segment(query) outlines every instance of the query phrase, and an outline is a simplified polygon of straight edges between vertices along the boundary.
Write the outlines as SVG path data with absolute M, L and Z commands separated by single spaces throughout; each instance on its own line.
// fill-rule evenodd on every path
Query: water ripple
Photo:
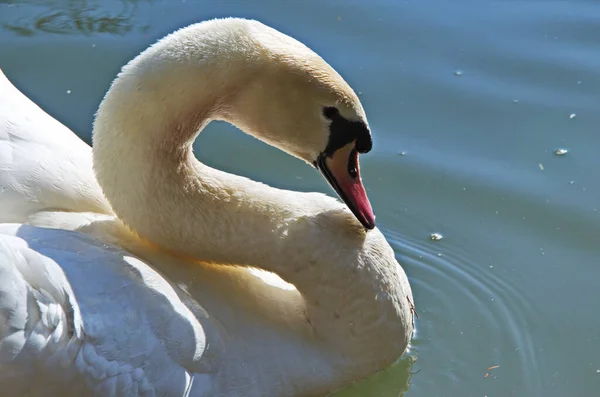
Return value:
M 526 390 L 532 395 L 541 388 L 543 370 L 538 351 L 528 327 L 528 323 L 541 321 L 533 308 L 519 291 L 490 269 L 485 273 L 481 271 L 481 265 L 470 261 L 473 253 L 445 242 L 420 241 L 395 231 L 386 231 L 387 236 L 411 278 L 419 317 L 411 354 L 417 357 L 433 350 L 440 359 L 436 362 L 416 362 L 416 370 L 421 369 L 418 375 L 413 376 L 413 391 L 420 395 L 431 395 L 431 391 L 441 389 L 439 382 L 448 383 L 448 387 L 461 382 L 468 382 L 474 390 L 479 390 L 483 393 L 489 392 L 490 380 L 484 377 L 488 367 L 499 365 L 491 374 L 517 385 L 517 389 Z M 513 350 L 501 350 L 498 346 L 509 347 Z M 429 379 L 436 379 L 437 385 L 430 384 Z

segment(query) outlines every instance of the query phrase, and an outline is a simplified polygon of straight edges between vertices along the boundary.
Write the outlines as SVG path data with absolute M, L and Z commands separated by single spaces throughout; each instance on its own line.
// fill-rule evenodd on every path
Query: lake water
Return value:
M 597 172 L 600 167 L 600 4 L 594 0 L 459 1 L 455 0 L 370 1 L 366 0 L 308 1 L 138 1 L 132 0 L 0 1 L 0 66 L 14 83 L 51 114 L 89 141 L 93 114 L 108 85 L 123 64 L 161 36 L 187 24 L 218 16 L 253 17 L 297 38 L 325 57 L 350 83 L 361 97 L 374 133 L 375 150 L 361 158 L 363 177 L 379 222 L 411 280 L 419 317 L 412 349 L 398 364 L 339 396 L 600 396 L 600 183 Z M 282 187 L 333 193 L 313 169 L 223 124 L 212 124 L 196 145 L 199 158 L 213 166 Z M 442 240 L 431 240 L 431 232 L 443 235 Z M 567 149 L 567 154 L 557 155 L 554 149 Z

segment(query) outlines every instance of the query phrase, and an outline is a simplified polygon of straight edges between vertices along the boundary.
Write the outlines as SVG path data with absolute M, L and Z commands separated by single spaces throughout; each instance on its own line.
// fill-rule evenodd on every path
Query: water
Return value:
M 412 351 L 395 366 L 339 396 L 600 396 L 600 287 L 600 186 L 596 172 L 600 167 L 600 9 L 596 1 L 465 1 L 437 0 L 403 1 L 191 1 L 38 1 L 0 2 L 0 67 L 22 89 L 51 114 L 89 140 L 92 115 L 119 67 L 156 39 L 177 28 L 202 19 L 232 15 L 256 18 L 305 42 L 322 55 L 352 84 L 364 103 L 375 136 L 375 151 L 361 159 L 363 176 L 380 225 L 411 278 L 419 317 Z M 320 176 L 307 166 L 222 124 L 213 124 L 197 143 L 197 155 L 209 164 L 281 187 L 332 193 Z M 441 234 L 444 239 L 431 239 L 433 233 Z M 568 150 L 558 157 L 555 149 Z

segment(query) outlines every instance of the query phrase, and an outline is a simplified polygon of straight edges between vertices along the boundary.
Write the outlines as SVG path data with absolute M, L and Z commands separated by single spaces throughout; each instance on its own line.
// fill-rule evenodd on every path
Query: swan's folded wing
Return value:
M 78 396 L 82 395 L 115 396 L 188 395 L 192 388 L 201 395 L 210 386 L 204 354 L 206 341 L 203 328 L 187 307 L 181 302 L 176 291 L 159 275 L 138 259 L 128 256 L 124 251 L 79 233 L 12 224 L 0 225 L 0 383 L 3 395 L 18 396 Z
M 0 70 L 0 222 L 24 222 L 28 216 L 41 210 L 53 209 L 71 211 L 109 213 L 109 208 L 96 181 L 92 168 L 91 148 L 62 124 L 47 114 L 10 83 Z

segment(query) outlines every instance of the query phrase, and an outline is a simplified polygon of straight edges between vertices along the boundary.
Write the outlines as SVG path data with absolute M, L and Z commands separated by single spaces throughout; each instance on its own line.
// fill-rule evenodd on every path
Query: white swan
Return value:
M 0 73 L 0 351 L 0 388 L 2 395 L 31 396 L 311 396 L 324 394 L 390 366 L 405 351 L 413 331 L 411 290 L 404 271 L 395 260 L 394 253 L 377 228 L 358 173 L 358 153 L 370 151 L 371 139 L 363 108 L 351 88 L 325 61 L 299 42 L 253 20 L 222 19 L 195 24 L 167 36 L 125 66 L 100 105 L 94 125 L 92 149 L 26 98 Z M 318 167 L 356 215 L 338 201 L 321 194 L 280 190 L 205 166 L 196 160 L 190 147 L 200 129 L 214 119 L 227 120 L 248 133 Z M 296 288 L 274 286 L 253 267 L 276 274 Z

